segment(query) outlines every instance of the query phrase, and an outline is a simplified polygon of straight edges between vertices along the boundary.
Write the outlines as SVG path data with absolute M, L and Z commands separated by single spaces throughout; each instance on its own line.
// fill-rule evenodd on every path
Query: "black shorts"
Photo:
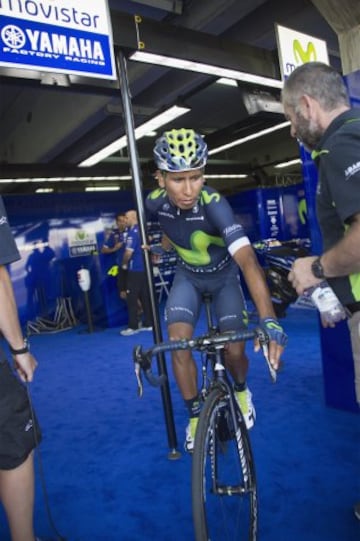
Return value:
M 0 362 L 0 469 L 7 470 L 14 469 L 22 464 L 41 439 L 40 429 L 36 418 L 32 418 L 30 406 L 25 386 L 20 381 L 12 371 L 7 362 Z

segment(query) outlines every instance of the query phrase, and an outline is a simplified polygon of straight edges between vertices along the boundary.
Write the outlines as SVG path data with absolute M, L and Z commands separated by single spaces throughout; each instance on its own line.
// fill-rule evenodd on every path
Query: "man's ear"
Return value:
M 157 177 L 158 184 L 160 188 L 165 188 L 165 181 L 164 176 L 161 172 L 157 175 L 156 179 Z
M 304 94 L 300 99 L 301 108 L 303 116 L 307 119 L 311 118 L 313 116 L 316 109 L 317 103 L 313 98 L 306 94 Z

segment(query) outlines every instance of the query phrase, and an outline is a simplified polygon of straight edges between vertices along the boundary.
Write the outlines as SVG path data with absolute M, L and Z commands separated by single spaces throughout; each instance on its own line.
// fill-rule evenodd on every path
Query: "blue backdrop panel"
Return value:
M 237 218 L 242 224 L 251 242 L 273 238 L 282 241 L 296 238 L 305 239 L 310 237 L 308 222 L 305 190 L 303 182 L 296 185 L 286 186 L 281 186 L 274 188 L 260 188 L 243 192 L 228 198 Z
M 354 381 L 354 366 L 350 339 L 350 335 L 346 321 L 342 321 L 336 325 L 335 329 L 327 328 L 322 328 L 320 323 L 321 330 L 320 334 L 321 342 L 323 372 L 324 378 L 325 400 L 327 405 L 344 410 L 358 412 L 359 410 L 356 400 Z
M 259 214 L 258 209 L 257 190 L 249 190 L 229 197 L 228 200 L 233 209 L 236 219 L 242 224 L 249 239 L 253 242 L 261 238 L 260 233 Z
M 75 312 L 81 320 L 86 318 L 84 293 L 79 288 L 77 280 L 77 271 L 83 267 L 89 269 L 92 283 L 89 298 L 95 324 L 108 326 L 119 325 L 127 322 L 127 311 L 125 303 L 118 298 L 116 287 L 116 278 L 108 275 L 107 271 L 112 263 L 111 256 L 98 254 L 104 239 L 104 230 L 114 225 L 114 217 L 117 212 L 124 212 L 134 207 L 131 191 L 121 191 L 118 195 L 103 193 L 90 194 L 78 193 L 54 194 L 41 194 L 24 196 L 4 196 L 10 223 L 21 255 L 21 261 L 12 264 L 10 268 L 22 323 L 39 315 L 49 315 L 54 310 L 56 298 L 60 296 L 71 297 Z
M 282 239 L 280 239 L 285 241 L 297 238 L 302 239 L 309 239 L 310 235 L 308 222 L 306 198 L 304 184 L 299 184 L 280 188 L 281 195 L 282 215 Z

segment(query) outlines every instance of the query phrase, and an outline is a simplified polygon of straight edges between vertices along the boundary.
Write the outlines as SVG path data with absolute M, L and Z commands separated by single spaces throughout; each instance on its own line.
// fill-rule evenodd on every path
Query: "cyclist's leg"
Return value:
M 245 301 L 240 282 L 237 270 L 232 266 L 223 277 L 220 286 L 214 295 L 214 305 L 220 332 L 233 331 L 239 331 L 245 329 L 247 326 L 248 319 Z M 245 342 L 238 342 L 227 345 L 225 357 L 227 366 L 236 383 L 244 383 L 248 370 L 248 359 L 245 352 Z
M 214 297 L 215 308 L 220 330 L 223 332 L 228 331 L 238 331 L 246 328 L 248 320 L 245 302 L 237 271 L 233 269 L 229 269 L 224 280 L 222 286 L 217 292 Z M 256 415 L 251 393 L 248 388 L 246 382 L 249 362 L 245 350 L 245 342 L 236 342 L 228 345 L 225 352 L 225 363 L 234 381 L 234 385 L 235 395 L 245 420 L 247 427 L 250 428 L 254 425 Z
M 200 298 L 199 294 L 191 283 L 182 272 L 178 272 L 175 278 L 169 295 L 167 301 L 165 311 L 165 317 L 167 325 L 169 338 L 175 340 L 192 337 L 194 328 L 198 317 L 200 306 Z M 197 423 L 197 419 L 200 411 L 200 402 L 198 396 L 197 373 L 196 365 L 190 351 L 176 351 L 172 353 L 172 360 L 174 375 L 188 411 L 190 420 L 187 431 L 186 446 L 187 450 L 192 450 Z
M 191 338 L 198 318 L 200 307 L 200 295 L 184 273 L 177 271 L 175 278 L 166 303 L 165 312 L 165 318 L 170 340 L 176 340 L 184 338 Z M 180 390 L 184 399 L 187 400 L 193 397 L 197 392 L 196 367 L 190 351 L 175 351 L 172 355 L 174 373 Z

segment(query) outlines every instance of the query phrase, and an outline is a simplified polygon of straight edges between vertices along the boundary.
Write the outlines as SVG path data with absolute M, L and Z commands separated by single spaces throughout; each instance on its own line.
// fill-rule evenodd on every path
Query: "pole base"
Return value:
M 171 460 L 176 460 L 180 459 L 182 455 L 181 454 L 178 450 L 174 449 L 172 449 L 168 454 L 168 459 Z

